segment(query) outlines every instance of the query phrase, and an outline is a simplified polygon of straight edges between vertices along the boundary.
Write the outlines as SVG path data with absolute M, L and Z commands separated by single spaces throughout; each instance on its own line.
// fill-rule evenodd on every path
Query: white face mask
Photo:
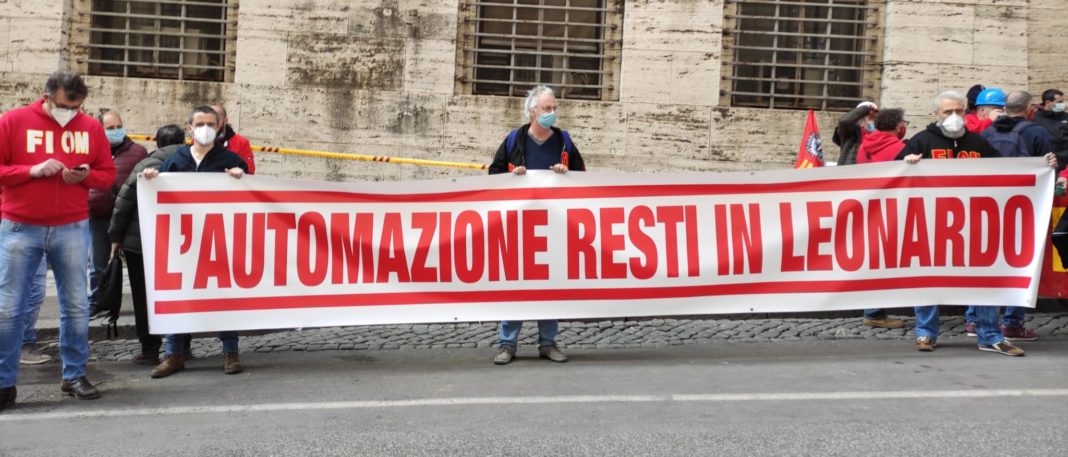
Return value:
M 217 135 L 216 131 L 213 127 L 206 125 L 194 127 L 192 136 L 195 143 L 201 146 L 208 146 L 213 144 Z
M 965 132 L 965 122 L 963 118 L 954 113 L 939 122 L 938 125 L 944 135 L 950 138 L 959 138 L 963 136 Z
M 64 127 L 76 116 L 77 112 L 76 110 L 67 108 L 59 108 L 53 106 L 50 110 L 50 114 L 56 121 L 62 127 Z
M 1051 111 L 1060 113 L 1061 112 L 1065 112 L 1065 102 L 1059 102 L 1055 104 L 1054 105 Z

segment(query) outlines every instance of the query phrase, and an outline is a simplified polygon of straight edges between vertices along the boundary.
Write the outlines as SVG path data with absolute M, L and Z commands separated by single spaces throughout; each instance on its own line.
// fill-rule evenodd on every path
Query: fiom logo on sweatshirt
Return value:
M 39 152 L 43 145 L 43 152 L 47 154 L 54 154 L 56 149 L 55 132 L 51 131 L 33 130 L 27 130 L 26 147 L 26 152 L 30 154 Z M 89 154 L 89 136 L 88 132 L 82 131 L 63 131 L 60 137 L 59 145 L 64 153 L 69 154 Z

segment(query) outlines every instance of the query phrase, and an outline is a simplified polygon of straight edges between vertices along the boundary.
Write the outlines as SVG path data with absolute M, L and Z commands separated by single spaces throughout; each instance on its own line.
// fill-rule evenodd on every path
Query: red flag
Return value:
M 823 167 L 825 164 L 823 154 L 822 142 L 818 125 L 814 112 L 809 109 L 805 128 L 799 150 L 798 158 L 794 166 L 795 169 L 804 168 Z

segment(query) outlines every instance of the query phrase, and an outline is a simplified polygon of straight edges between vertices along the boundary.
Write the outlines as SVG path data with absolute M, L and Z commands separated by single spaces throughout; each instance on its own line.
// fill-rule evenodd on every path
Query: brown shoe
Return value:
M 184 358 L 180 355 L 170 355 L 166 356 L 162 363 L 161 363 L 153 369 L 150 376 L 155 379 L 166 377 L 183 370 L 184 368 Z
M 904 320 L 891 318 L 886 316 L 872 319 L 864 319 L 862 324 L 869 326 L 878 328 L 893 329 L 902 328 L 905 324 Z
M 239 360 L 239 356 L 237 352 L 229 352 L 223 354 L 224 358 L 224 373 L 230 375 L 239 373 L 243 371 L 243 368 Z
M 917 351 L 926 352 L 931 352 L 935 350 L 936 344 L 935 340 L 930 337 L 918 337 L 916 341 L 915 346 Z

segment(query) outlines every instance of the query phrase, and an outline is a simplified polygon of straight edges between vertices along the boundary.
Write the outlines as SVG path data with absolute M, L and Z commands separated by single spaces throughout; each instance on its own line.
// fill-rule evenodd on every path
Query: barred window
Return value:
M 547 84 L 554 88 L 560 98 L 607 100 L 618 100 L 617 91 L 621 42 L 622 0 L 461 0 L 460 49 L 462 56 L 458 66 L 457 89 L 459 93 L 522 96 L 535 84 Z
M 879 87 L 879 54 L 880 24 L 882 0 L 727 0 L 725 9 L 724 70 L 726 89 L 723 94 L 731 106 L 789 109 L 846 110 L 855 106 L 860 99 L 877 98 Z
M 178 0 L 162 1 L 140 0 L 76 0 L 76 3 L 91 3 L 87 22 L 75 26 L 80 31 L 84 71 L 91 75 L 212 81 L 232 81 L 236 36 L 237 0 Z

